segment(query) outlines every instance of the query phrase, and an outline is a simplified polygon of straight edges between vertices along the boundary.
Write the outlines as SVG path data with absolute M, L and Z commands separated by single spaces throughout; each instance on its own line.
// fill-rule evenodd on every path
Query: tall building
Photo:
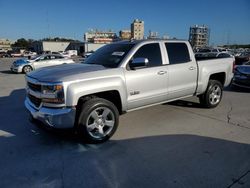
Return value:
M 119 32 L 119 36 L 121 40 L 130 40 L 131 38 L 131 31 L 129 30 L 122 30 Z
M 112 42 L 117 39 L 117 36 L 115 32 L 109 31 L 106 32 L 106 31 L 91 30 L 91 31 L 85 33 L 84 36 L 84 41 L 92 43 L 98 43 L 107 44 Z
M 205 47 L 209 45 L 210 29 L 206 26 L 204 25 L 200 26 L 197 25 L 190 27 L 189 36 L 189 40 L 191 44 L 194 47 L 192 48 L 196 48 Z
M 131 36 L 133 39 L 140 40 L 144 38 L 144 21 L 143 21 L 136 19 L 135 19 L 133 23 L 131 25 Z

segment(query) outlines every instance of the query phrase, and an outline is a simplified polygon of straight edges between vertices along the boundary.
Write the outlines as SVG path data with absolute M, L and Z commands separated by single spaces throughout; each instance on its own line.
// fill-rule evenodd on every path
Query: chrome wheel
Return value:
M 215 84 L 211 89 L 209 95 L 209 100 L 212 105 L 215 105 L 219 103 L 221 99 L 222 93 L 222 91 L 219 85 Z
M 207 108 L 213 108 L 217 106 L 221 101 L 223 93 L 223 86 L 221 82 L 217 80 L 209 80 L 208 85 L 206 90 L 204 94 L 199 95 L 199 98 L 201 105 Z
M 111 109 L 110 109 L 106 107 L 98 107 L 90 112 L 89 116 L 87 117 L 86 126 L 88 134 L 94 138 L 99 139 L 100 139 L 108 135 L 112 130 L 115 124 L 115 116 Z
M 26 66 L 23 68 L 23 72 L 26 73 L 33 71 L 31 70 L 33 69 L 29 66 Z

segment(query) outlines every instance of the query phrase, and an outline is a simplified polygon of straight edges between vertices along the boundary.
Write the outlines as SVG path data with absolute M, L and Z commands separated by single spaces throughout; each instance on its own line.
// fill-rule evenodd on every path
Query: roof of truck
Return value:
M 187 40 L 179 39 L 150 39 L 136 40 L 130 39 L 132 40 L 125 40 L 116 42 L 114 43 L 125 44 L 137 44 L 143 42 L 157 42 L 161 41 L 170 42 L 188 42 Z

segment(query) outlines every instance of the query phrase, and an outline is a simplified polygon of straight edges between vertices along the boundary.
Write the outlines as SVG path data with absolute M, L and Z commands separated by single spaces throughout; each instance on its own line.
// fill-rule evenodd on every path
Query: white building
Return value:
M 131 35 L 133 39 L 140 40 L 144 38 L 144 21 L 140 21 L 142 20 L 135 19 L 133 23 L 131 25 Z
M 37 41 L 32 44 L 33 49 L 39 54 L 40 54 L 46 51 L 53 52 L 65 51 L 70 50 L 77 50 L 78 54 L 78 55 L 82 55 L 86 52 L 95 51 L 99 48 L 105 45 L 106 44 L 100 44 L 84 42 L 67 42 L 49 41 Z
M 37 53 L 41 53 L 45 51 L 54 52 L 64 51 L 71 50 L 77 50 L 78 54 L 83 54 L 85 51 L 85 43 L 81 42 L 68 42 L 50 41 L 35 41 L 37 42 L 33 42 L 32 46 L 35 52 L 36 51 Z
M 13 44 L 13 42 L 7 39 L 0 39 L 0 51 L 6 51 L 11 50 L 11 44 Z

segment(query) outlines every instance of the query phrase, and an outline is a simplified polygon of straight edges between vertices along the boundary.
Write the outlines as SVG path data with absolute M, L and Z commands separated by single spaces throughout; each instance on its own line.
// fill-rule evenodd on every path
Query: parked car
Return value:
M 39 120 L 48 126 L 55 128 L 75 128 L 78 133 L 87 141 L 94 143 L 104 142 L 110 138 L 115 132 L 118 126 L 120 114 L 134 110 L 175 100 L 182 98 L 193 96 L 198 96 L 203 107 L 213 108 L 220 104 L 223 94 L 223 86 L 227 86 L 231 82 L 233 75 L 233 67 L 234 57 L 197 61 L 195 59 L 191 45 L 188 41 L 174 40 L 143 40 L 141 41 L 123 41 L 106 45 L 99 49 L 81 64 L 73 64 L 48 68 L 37 70 L 26 75 L 27 91 L 25 106 L 33 118 Z
M 196 53 L 195 56 L 196 60 L 200 60 L 205 59 L 203 60 L 207 59 L 220 58 L 227 58 L 232 57 L 234 56 L 229 53 L 225 52 L 209 52 L 207 53 Z
M 78 55 L 77 50 L 68 50 L 66 51 L 65 51 L 61 53 L 64 57 L 68 57 L 69 58 L 74 57 Z
M 94 53 L 93 51 L 89 52 L 85 52 L 83 55 L 83 61 L 84 61 Z
M 23 57 L 27 57 L 29 59 L 37 55 L 37 53 L 36 52 L 28 51 L 24 51 L 22 55 Z
M 235 64 L 237 65 L 241 65 L 245 62 L 249 61 L 250 59 L 250 52 L 243 52 L 241 53 L 237 55 L 239 56 L 235 56 Z
M 12 52 L 11 55 L 11 57 L 22 57 L 23 54 L 20 52 Z
M 243 63 L 243 65 L 240 65 L 236 66 L 233 79 L 232 81 L 232 85 L 235 86 L 245 88 L 249 88 L 250 90 L 250 61 Z
M 74 63 L 75 62 L 71 59 L 67 59 L 60 55 L 52 54 L 42 54 L 44 55 L 36 56 L 28 60 L 29 59 L 19 59 L 13 62 L 13 63 L 10 69 L 11 69 L 11 71 L 19 73 L 27 73 L 33 70 L 40 68 L 57 65 L 64 64 Z
M 6 52 L 0 52 L 0 58 L 4 58 L 9 57 L 11 56 Z

